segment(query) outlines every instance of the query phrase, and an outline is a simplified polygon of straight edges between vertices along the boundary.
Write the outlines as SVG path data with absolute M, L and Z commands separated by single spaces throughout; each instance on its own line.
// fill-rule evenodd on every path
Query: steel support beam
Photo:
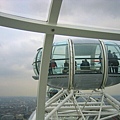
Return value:
M 55 24 L 54 20 L 56 19 L 54 17 L 55 13 L 53 13 L 53 15 L 50 20 L 52 22 L 48 22 L 49 20 L 49 18 L 47 22 L 43 21 L 37 20 L 26 18 L 21 17 L 13 15 L 7 14 L 0 12 L 0 26 L 8 27 L 17 29 L 29 31 L 36 32 L 44 33 L 49 34 L 56 34 L 61 35 L 74 36 L 79 37 L 94 38 L 103 39 L 116 40 L 120 40 L 120 30 L 111 29 L 101 28 L 93 27 L 77 26 L 71 25 L 59 24 Z M 55 10 L 53 10 L 57 12 L 57 6 L 59 5 L 58 2 L 60 0 L 57 0 L 57 4 Z
M 37 99 L 37 105 L 36 116 L 36 120 L 44 120 L 45 116 L 45 106 L 46 90 L 47 86 L 48 72 L 50 59 L 50 55 L 51 53 L 52 47 L 54 36 L 54 34 L 46 34 L 44 44 L 42 56 L 42 60 L 40 69 L 39 78 L 38 90 Z M 60 9 L 62 2 L 62 0 L 52 0 L 51 4 L 50 11 L 48 18 L 48 24 L 56 24 L 58 19 Z M 43 27 L 42 29 L 44 29 Z

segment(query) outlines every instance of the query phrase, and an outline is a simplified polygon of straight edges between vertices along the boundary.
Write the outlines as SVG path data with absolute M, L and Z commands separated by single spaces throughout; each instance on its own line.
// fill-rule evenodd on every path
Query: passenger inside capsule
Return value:
M 53 58 L 50 62 L 49 67 L 49 74 L 55 74 L 56 73 L 55 69 L 57 66 L 57 64 Z
M 69 72 L 69 64 L 67 60 L 65 60 L 63 72 L 63 74 L 65 74 Z
M 90 70 L 90 65 L 88 61 L 87 60 L 87 59 L 83 60 L 82 61 L 82 62 L 80 66 L 81 70 Z

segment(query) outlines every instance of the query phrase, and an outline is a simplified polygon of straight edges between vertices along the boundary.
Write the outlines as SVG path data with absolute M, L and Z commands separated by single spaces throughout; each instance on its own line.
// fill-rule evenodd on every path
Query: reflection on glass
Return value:
M 99 56 L 101 52 L 100 48 L 100 44 L 96 43 L 96 44 L 91 43 L 93 44 L 75 44 L 75 53 L 76 69 L 76 73 L 85 73 L 83 72 L 87 73 L 85 72 L 94 73 L 99 73 L 100 71 L 101 66 L 99 58 Z
M 61 11 L 59 19 L 59 23 L 62 24 L 78 25 L 87 26 L 87 27 L 90 26 L 108 28 L 115 28 L 119 29 L 120 27 L 119 18 L 120 20 L 119 10 L 120 12 L 120 1 L 116 0 L 111 0 L 109 3 L 109 0 L 103 1 L 105 0 L 100 1 L 92 0 L 93 1 L 85 0 L 87 1 L 79 0 L 64 0 L 62 4 Z
M 74 49 L 73 50 L 69 49 L 69 39 L 68 42 L 58 42 L 54 43 L 52 49 L 51 53 L 49 66 L 48 73 L 48 82 L 47 80 L 48 86 L 52 86 L 58 88 L 67 88 L 68 86 L 69 77 L 71 73 L 72 69 L 74 72 L 74 88 L 77 89 L 89 89 L 100 88 L 102 84 L 103 80 L 103 75 L 104 77 L 105 73 L 104 71 L 108 69 L 108 72 L 111 67 L 111 71 L 114 69 L 114 72 L 110 72 L 109 72 L 108 76 L 106 86 L 109 86 L 114 85 L 119 83 L 119 77 L 115 77 L 118 76 L 119 76 L 120 71 L 119 70 L 119 65 L 115 66 L 117 65 L 112 66 L 107 64 L 107 63 L 109 60 L 104 56 L 107 56 L 109 50 L 107 50 L 107 49 L 111 49 L 112 52 L 115 51 L 114 53 L 117 57 L 118 64 L 120 59 L 119 57 L 120 55 L 120 50 L 118 45 L 113 42 L 103 42 L 106 49 L 105 55 L 102 50 L 102 45 L 99 40 L 80 39 L 76 39 L 71 41 L 74 43 L 72 44 Z M 33 76 L 33 78 L 37 80 L 39 77 L 38 78 L 39 73 L 39 69 L 41 62 L 42 48 L 40 49 L 39 49 L 34 62 L 33 65 L 33 69 L 37 69 L 34 71 L 37 72 L 36 76 Z M 69 61 L 72 59 L 70 58 L 74 58 L 73 62 Z M 70 67 L 72 64 L 72 68 Z M 112 78 L 111 80 L 111 76 L 113 76 Z M 112 57 L 111 60 L 113 60 Z
M 106 43 L 106 45 L 108 56 L 108 73 L 111 74 L 116 73 L 120 73 L 120 69 L 119 65 L 120 61 L 120 51 L 119 53 L 120 49 L 120 48 L 117 44 L 113 43 L 109 44 L 111 43 Z
M 101 53 L 102 53 L 101 49 L 100 44 L 98 41 L 94 42 L 89 42 L 91 41 L 85 43 L 81 41 L 78 43 L 74 43 L 75 61 L 75 74 L 87 73 L 94 74 L 103 74 L 103 68 L 102 63 L 103 65 L 103 59 Z M 66 42 L 58 42 L 57 44 L 53 44 L 52 53 L 50 58 L 49 75 L 64 74 L 69 74 L 69 57 L 70 51 L 68 51 L 68 43 Z M 111 57 L 110 59 L 108 55 L 108 72 L 113 74 L 114 73 L 120 73 L 120 69 L 119 65 L 120 61 L 120 49 L 118 45 L 113 42 L 109 42 L 111 41 L 107 42 L 104 42 L 106 47 L 107 53 L 106 53 L 107 55 L 109 50 L 111 50 L 111 55 L 116 57 L 116 59 L 114 60 L 115 59 Z M 33 64 L 33 68 L 35 72 L 36 76 L 37 75 L 39 74 L 39 70 L 41 62 L 42 48 L 39 49 L 34 62 Z M 112 61 L 109 65 L 109 59 Z M 114 62 L 116 60 L 118 62 Z
M 43 1 L 39 0 L 33 1 L 35 0 L 1 0 L 0 3 L 0 12 L 3 12 L 15 15 L 24 17 L 29 18 L 35 19 L 42 20 L 46 21 L 48 17 L 47 15 L 48 15 L 50 4 L 51 0 L 47 0 Z

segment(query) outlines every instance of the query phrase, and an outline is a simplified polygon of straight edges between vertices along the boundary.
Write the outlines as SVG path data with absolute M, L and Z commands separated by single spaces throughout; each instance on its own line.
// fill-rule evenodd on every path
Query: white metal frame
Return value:
M 48 21 L 42 21 L 25 18 L 17 16 L 4 13 L 0 12 L 0 26 L 8 27 L 18 29 L 36 32 L 44 33 L 46 34 L 44 44 L 42 60 L 40 73 L 39 77 L 38 94 L 37 107 L 37 111 L 36 120 L 44 120 L 45 105 L 46 89 L 48 73 L 49 62 L 52 45 L 53 39 L 55 34 L 62 35 L 72 36 L 81 37 L 95 38 L 102 39 L 116 40 L 120 40 L 120 30 L 118 30 L 99 28 L 89 27 L 79 26 L 63 25 L 57 24 L 59 14 L 62 2 L 62 0 L 52 0 L 50 10 L 48 17 Z M 74 95 L 75 95 L 75 91 L 71 90 L 69 94 L 69 96 L 66 92 L 67 96 L 57 107 L 53 112 L 57 110 L 68 100 L 72 98 L 74 101 L 76 105 L 76 108 L 79 114 L 80 115 L 81 115 L 83 119 L 87 119 L 89 117 L 86 117 L 84 113 L 83 114 L 80 106 L 79 108 L 79 103 L 76 102 Z M 104 96 L 108 98 L 108 100 L 114 107 L 118 109 L 119 103 L 120 102 L 117 102 L 112 98 L 108 95 L 106 95 L 103 91 L 102 93 L 102 98 L 101 105 L 99 113 L 98 112 L 93 113 L 100 115 L 97 117 L 101 119 L 101 120 L 104 120 L 104 118 L 102 119 L 100 118 L 100 116 L 104 107 L 102 106 L 103 102 Z M 91 111 L 88 111 L 89 115 L 93 114 Z M 117 107 L 113 102 L 117 103 L 118 105 Z M 55 116 L 57 115 L 57 111 L 54 115 Z M 54 96 L 54 100 L 52 97 L 53 101 L 56 99 Z M 50 117 L 52 113 L 49 113 L 49 115 Z M 109 101 L 112 99 L 114 101 Z M 70 109 L 73 107 L 69 107 Z M 119 114 L 116 112 L 115 110 L 116 114 Z M 48 110 L 48 108 L 45 109 Z M 45 118 L 48 119 L 48 117 Z
M 100 87 L 102 89 L 104 89 L 105 88 L 108 76 L 108 69 L 105 69 L 108 67 L 108 63 L 107 54 L 105 53 L 107 53 L 105 45 L 102 40 L 99 40 L 100 42 L 101 47 L 102 51 L 101 49 L 102 54 L 101 55 L 103 59 L 102 60 L 102 66 L 101 66 L 103 70 L 102 73 L 103 71 L 103 78 L 102 83 Z
M 54 96 L 46 102 L 45 112 L 46 112 L 45 120 L 59 120 L 57 119 L 64 120 L 74 120 L 78 119 L 83 120 L 89 120 L 90 118 L 94 120 L 106 120 L 114 117 L 120 115 L 120 102 L 119 102 L 109 95 L 104 92 L 104 90 L 97 91 L 93 91 L 89 93 L 84 93 L 80 91 L 76 91 L 71 89 L 70 91 L 64 90 L 62 90 L 59 92 Z M 55 115 L 56 113 L 56 117 Z M 80 101 L 81 100 L 83 101 Z
M 110 29 L 101 28 L 93 27 L 77 26 L 73 25 L 57 24 L 57 19 L 55 18 L 58 18 L 59 14 L 60 7 L 62 3 L 62 0 L 51 0 L 52 5 L 51 9 L 53 9 L 54 10 L 50 10 L 50 13 L 48 17 L 48 21 L 43 21 L 32 19 L 21 17 L 13 15 L 0 12 L 0 26 L 3 26 L 18 29 L 30 31 L 43 33 L 50 34 L 66 35 L 69 36 L 83 37 L 90 38 L 106 39 L 113 40 L 120 40 L 120 30 Z M 51 20 L 53 22 L 50 22 Z M 50 18 L 50 21 L 49 20 Z
M 69 39 L 68 41 L 68 45 L 69 57 L 69 77 L 68 86 L 68 90 L 74 89 L 74 81 L 75 67 L 75 60 L 74 55 L 75 57 L 74 52 L 74 48 L 72 40 Z

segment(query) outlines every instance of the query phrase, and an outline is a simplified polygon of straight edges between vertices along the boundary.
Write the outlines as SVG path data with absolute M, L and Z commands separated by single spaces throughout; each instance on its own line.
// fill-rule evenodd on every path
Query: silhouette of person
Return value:
M 87 60 L 86 58 L 83 62 L 83 59 L 82 62 L 80 66 L 81 70 L 89 70 L 90 69 L 90 65 L 88 61 Z
M 75 60 L 75 70 L 77 70 L 77 62 Z
M 101 71 L 102 65 L 102 57 L 100 52 L 99 58 L 100 68 L 99 70 Z
M 112 64 L 113 56 L 110 49 L 109 51 L 108 49 L 108 72 L 111 73 L 112 71 Z
M 99 63 L 101 63 L 101 54 L 100 52 L 99 59 Z
M 113 54 L 112 67 L 113 73 L 118 73 L 118 68 L 119 64 L 117 55 L 116 55 L 114 51 Z
M 63 73 L 67 73 L 69 70 L 69 64 L 67 60 L 66 60 L 64 64 L 64 66 Z
M 82 63 L 80 65 L 81 70 L 85 69 L 84 68 L 84 60 L 82 60 Z

